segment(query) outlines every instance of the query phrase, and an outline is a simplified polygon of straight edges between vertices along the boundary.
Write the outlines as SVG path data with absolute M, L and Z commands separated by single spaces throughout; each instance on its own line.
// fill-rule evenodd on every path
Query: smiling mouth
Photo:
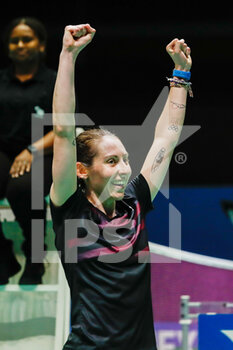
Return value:
M 17 53 L 16 51 L 17 55 L 23 55 L 27 54 L 27 51 L 17 51 Z
M 125 189 L 126 185 L 126 183 L 124 182 L 113 182 L 113 184 L 112 182 L 113 186 L 118 188 L 119 189 Z

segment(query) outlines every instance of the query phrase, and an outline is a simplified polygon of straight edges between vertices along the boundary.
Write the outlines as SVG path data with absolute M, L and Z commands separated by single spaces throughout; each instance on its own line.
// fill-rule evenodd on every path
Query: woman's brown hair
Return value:
M 77 161 L 82 163 L 86 166 L 91 166 L 92 164 L 93 159 L 96 155 L 97 153 L 97 147 L 98 141 L 100 141 L 102 137 L 107 136 L 107 135 L 117 137 L 116 135 L 109 131 L 105 129 L 97 128 L 99 129 L 92 128 L 94 129 L 89 129 L 82 132 L 76 137 L 77 153 Z

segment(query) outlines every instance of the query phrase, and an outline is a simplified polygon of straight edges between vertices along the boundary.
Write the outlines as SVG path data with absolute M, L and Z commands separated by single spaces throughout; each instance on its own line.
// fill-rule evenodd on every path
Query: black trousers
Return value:
M 0 151 L 0 199 L 6 198 L 9 202 L 12 210 L 22 230 L 25 239 L 22 248 L 26 257 L 31 256 L 31 219 L 44 219 L 44 233 L 46 226 L 46 205 L 44 200 L 43 209 L 37 210 L 31 210 L 31 204 L 32 188 L 31 184 L 32 180 L 31 171 L 29 173 L 25 172 L 24 175 L 20 176 L 17 178 L 12 178 L 9 174 L 10 169 L 15 157 Z M 39 156 L 34 158 L 32 166 L 38 169 L 44 164 L 44 170 L 41 176 L 44 176 L 43 187 L 39 186 L 38 193 L 42 191 L 43 198 L 49 193 L 52 181 L 52 155 L 50 154 L 43 157 Z M 0 224 L 0 256 L 7 256 L 7 249 L 8 245 Z

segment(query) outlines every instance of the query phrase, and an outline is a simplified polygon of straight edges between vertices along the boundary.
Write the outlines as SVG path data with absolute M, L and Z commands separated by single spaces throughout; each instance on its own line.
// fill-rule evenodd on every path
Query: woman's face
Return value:
M 38 38 L 33 31 L 28 25 L 24 24 L 18 24 L 12 31 L 9 40 L 9 46 L 8 44 L 9 52 L 9 57 L 15 62 L 29 62 L 38 59 L 40 52 L 44 52 L 45 48 L 44 44 L 41 44 Z
M 116 136 L 107 135 L 102 137 L 101 141 L 97 144 L 97 153 L 93 160 L 93 162 L 91 166 L 87 168 L 88 170 L 88 177 L 86 181 L 87 188 L 88 192 L 93 191 L 99 198 L 103 202 L 111 198 L 115 200 L 119 200 L 123 198 L 125 189 L 131 174 L 131 169 L 128 158 L 128 154 L 124 147 L 122 143 Z

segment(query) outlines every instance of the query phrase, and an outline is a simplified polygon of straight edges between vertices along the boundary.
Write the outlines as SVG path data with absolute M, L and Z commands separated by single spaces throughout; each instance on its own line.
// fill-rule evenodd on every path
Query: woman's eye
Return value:
M 10 38 L 10 43 L 14 44 L 18 44 L 20 40 L 24 43 L 28 43 L 32 41 L 33 39 L 33 37 L 29 36 L 24 36 L 22 37 L 16 37 Z
M 116 163 L 115 162 L 115 159 L 112 158 L 108 160 L 107 163 L 112 164 Z
M 10 43 L 15 44 L 17 44 L 19 40 L 18 38 L 11 38 L 10 41 Z
M 22 38 L 22 39 L 24 43 L 28 43 L 33 40 L 33 38 L 29 36 L 26 36 Z

